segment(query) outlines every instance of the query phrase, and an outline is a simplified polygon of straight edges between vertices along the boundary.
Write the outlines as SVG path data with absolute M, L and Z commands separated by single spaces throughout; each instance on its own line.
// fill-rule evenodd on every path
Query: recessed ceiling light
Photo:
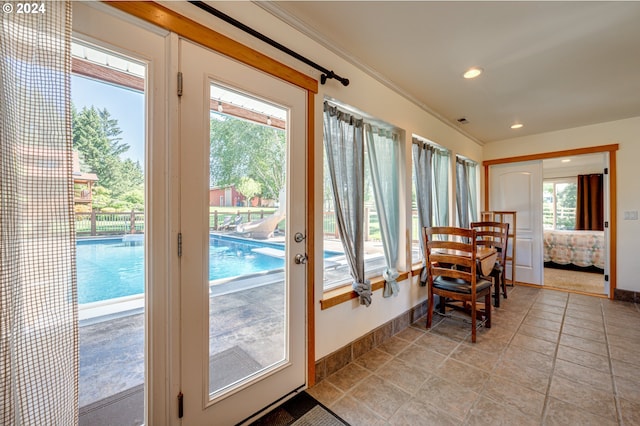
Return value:
M 511 125 L 510 128 L 513 129 L 519 129 L 523 127 L 523 124 L 519 123 L 518 123 Z
M 482 68 L 474 67 L 466 71 L 462 76 L 466 79 L 472 79 L 478 77 L 481 73 L 482 75 L 483 70 Z
M 562 159 L 561 162 L 563 163 L 567 163 L 571 161 L 571 159 Z

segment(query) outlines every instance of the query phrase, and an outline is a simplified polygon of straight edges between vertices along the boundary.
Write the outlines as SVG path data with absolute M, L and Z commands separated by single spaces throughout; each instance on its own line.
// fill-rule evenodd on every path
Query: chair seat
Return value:
M 433 282 L 433 286 L 440 289 L 454 292 L 464 294 L 471 294 L 471 285 L 465 280 L 439 276 L 435 276 Z M 480 292 L 483 290 L 492 286 L 492 282 L 487 280 L 478 278 L 476 282 L 476 293 Z

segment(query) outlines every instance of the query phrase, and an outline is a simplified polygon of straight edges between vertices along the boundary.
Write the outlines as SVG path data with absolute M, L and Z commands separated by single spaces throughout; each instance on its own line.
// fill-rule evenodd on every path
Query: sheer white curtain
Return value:
M 330 176 L 337 226 L 353 280 L 353 288 L 359 296 L 361 304 L 369 306 L 371 302 L 372 291 L 370 282 L 365 279 L 363 238 L 364 228 L 363 224 L 364 208 L 364 121 L 325 102 L 324 107 L 324 143 L 328 168 Z
M 477 220 L 477 194 L 478 190 L 477 185 L 477 164 L 470 160 L 457 156 L 456 161 L 456 198 L 458 217 L 458 223 L 460 227 L 468 228 L 470 223 Z
M 78 421 L 78 341 L 76 290 L 70 103 L 71 33 L 71 2 L 43 2 L 46 12 L 33 14 L 3 13 L 1 17 L 0 40 L 0 235 L 0 423 L 26 425 L 75 425 Z
M 384 251 L 386 266 L 383 276 L 385 281 L 383 297 L 396 296 L 399 292 L 399 287 L 396 281 L 399 275 L 397 267 L 399 240 L 399 212 L 398 189 L 398 177 L 399 137 L 397 133 L 385 129 L 381 129 L 366 124 L 365 129 L 368 154 L 374 195 Z

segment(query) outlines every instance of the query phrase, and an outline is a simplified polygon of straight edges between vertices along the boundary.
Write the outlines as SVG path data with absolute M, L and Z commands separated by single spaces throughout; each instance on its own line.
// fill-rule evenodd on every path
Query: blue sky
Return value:
M 72 74 L 71 81 L 71 100 L 78 111 L 85 107 L 90 108 L 92 105 L 99 109 L 107 109 L 112 117 L 118 121 L 118 125 L 122 131 L 120 135 L 122 142 L 126 143 L 131 147 L 123 156 L 139 162 L 144 170 L 144 143 L 145 139 L 144 100 L 144 94 L 136 91 L 100 82 Z

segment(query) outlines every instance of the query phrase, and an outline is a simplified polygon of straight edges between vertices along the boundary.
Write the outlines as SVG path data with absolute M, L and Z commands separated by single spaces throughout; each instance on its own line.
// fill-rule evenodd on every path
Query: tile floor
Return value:
M 459 319 L 439 318 L 437 324 L 427 332 L 424 318 L 314 386 L 308 392 L 354 426 L 363 425 L 640 425 L 640 307 L 631 303 L 548 290 L 517 286 L 510 289 L 509 297 L 494 313 L 492 328 L 479 330 L 476 344 L 470 344 L 470 326 Z

